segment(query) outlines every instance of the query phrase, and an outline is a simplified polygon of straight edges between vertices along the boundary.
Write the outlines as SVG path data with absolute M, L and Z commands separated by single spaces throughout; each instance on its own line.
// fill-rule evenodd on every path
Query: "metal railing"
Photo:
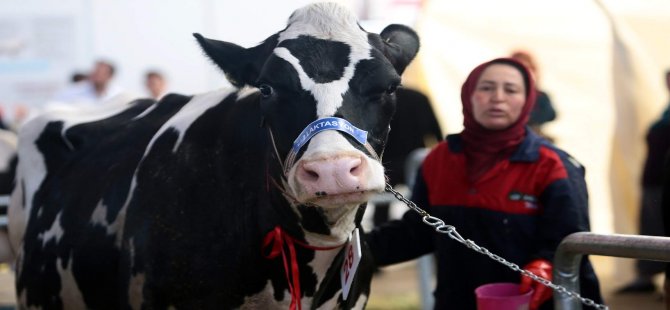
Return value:
M 579 271 L 583 255 L 596 255 L 670 262 L 670 238 L 666 237 L 614 234 L 608 235 L 585 232 L 578 232 L 565 237 L 558 247 L 554 259 L 554 266 L 553 279 L 555 284 L 560 285 L 571 291 L 579 292 Z M 555 309 L 577 310 L 583 308 L 579 300 L 554 291 L 554 301 Z

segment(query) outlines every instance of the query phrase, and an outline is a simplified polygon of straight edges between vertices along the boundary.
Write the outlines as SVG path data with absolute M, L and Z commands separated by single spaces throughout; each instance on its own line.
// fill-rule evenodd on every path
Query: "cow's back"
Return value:
M 134 272 L 119 275 L 121 252 L 128 258 L 125 262 L 139 268 L 134 262 L 145 257 L 135 251 L 135 243 L 142 243 L 144 238 L 152 239 L 159 254 L 178 247 L 187 254 L 189 245 L 174 236 L 175 231 L 185 231 L 185 227 L 196 230 L 205 227 L 204 223 L 189 222 L 182 212 L 191 212 L 180 207 L 194 205 L 194 212 L 206 212 L 198 207 L 206 203 L 187 200 L 206 192 L 212 196 L 221 184 L 216 184 L 214 173 L 225 162 L 220 150 L 206 155 L 225 140 L 225 116 L 234 104 L 220 104 L 230 91 L 219 91 L 191 98 L 172 94 L 157 104 L 150 100 L 140 100 L 127 104 L 112 103 L 89 111 L 78 111 L 68 108 L 46 113 L 26 124 L 20 133 L 19 160 L 17 186 L 13 196 L 10 233 L 19 253 L 17 268 L 17 293 L 23 305 L 40 305 L 47 308 L 60 307 L 62 298 L 64 308 L 81 308 L 84 295 L 87 308 L 118 308 L 118 302 L 135 279 L 128 279 Z M 126 212 L 130 219 L 143 218 L 128 225 L 129 235 L 124 235 Z M 153 231 L 146 232 L 134 227 L 152 227 Z M 141 226 L 141 221 L 153 221 L 152 226 Z M 124 241 L 131 247 L 125 251 L 121 245 Z M 207 214 L 200 214 L 200 218 L 208 218 Z M 215 204 L 216 196 L 210 202 Z

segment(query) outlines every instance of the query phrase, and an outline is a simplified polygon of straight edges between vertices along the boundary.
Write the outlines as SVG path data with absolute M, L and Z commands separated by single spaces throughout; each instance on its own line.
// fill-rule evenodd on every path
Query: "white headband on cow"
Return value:
M 301 148 L 313 137 L 320 132 L 328 130 L 336 130 L 346 133 L 355 139 L 359 143 L 364 146 L 373 158 L 379 161 L 380 159 L 376 152 L 367 141 L 367 131 L 360 129 L 356 127 L 346 120 L 338 117 L 323 117 L 325 118 L 320 118 L 307 125 L 306 127 L 295 140 L 291 149 L 285 160 L 284 169 L 284 174 L 287 175 L 289 170 L 292 168 L 296 157 Z

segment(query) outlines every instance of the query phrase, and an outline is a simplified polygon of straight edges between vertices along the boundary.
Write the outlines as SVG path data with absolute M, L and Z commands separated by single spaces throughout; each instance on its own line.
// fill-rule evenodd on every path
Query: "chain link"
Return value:
M 515 264 L 491 252 L 487 249 L 478 245 L 473 241 L 468 239 L 464 239 L 456 230 L 454 226 L 445 224 L 442 220 L 436 217 L 432 216 L 424 210 L 419 207 L 413 202 L 407 199 L 400 193 L 393 189 L 391 185 L 386 184 L 385 190 L 393 194 L 395 198 L 407 205 L 408 207 L 421 215 L 423 222 L 429 226 L 433 227 L 436 232 L 448 235 L 452 239 L 479 253 L 487 256 L 493 260 L 506 266 L 512 270 L 520 273 L 525 276 L 529 277 L 535 281 L 556 291 L 563 295 L 573 298 L 579 299 L 582 304 L 602 310 L 609 310 L 608 306 L 596 303 L 591 299 L 583 297 L 576 292 L 570 291 L 564 287 L 556 284 L 548 280 L 538 276 L 531 272 L 522 268 Z

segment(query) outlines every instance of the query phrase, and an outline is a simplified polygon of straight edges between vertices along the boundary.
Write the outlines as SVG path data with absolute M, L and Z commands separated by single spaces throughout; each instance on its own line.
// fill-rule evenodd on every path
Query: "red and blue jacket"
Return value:
M 506 160 L 499 162 L 472 184 L 468 179 L 461 135 L 451 135 L 428 154 L 417 174 L 411 200 L 432 215 L 455 227 L 461 236 L 522 267 L 531 261 L 540 258 L 552 261 L 556 249 L 563 238 L 572 233 L 589 230 L 588 197 L 584 176 L 585 168 L 570 156 L 529 130 L 517 150 Z M 435 253 L 437 262 L 437 286 L 435 291 L 436 309 L 476 309 L 474 289 L 480 285 L 495 282 L 520 282 L 520 274 L 486 256 L 474 251 L 427 226 L 416 212 L 409 210 L 402 218 L 377 228 L 366 236 L 376 262 L 381 266 L 402 262 L 429 253 Z M 582 296 L 602 302 L 597 279 L 586 256 L 582 263 L 580 276 Z M 548 302 L 540 309 L 552 309 L 552 302 Z

